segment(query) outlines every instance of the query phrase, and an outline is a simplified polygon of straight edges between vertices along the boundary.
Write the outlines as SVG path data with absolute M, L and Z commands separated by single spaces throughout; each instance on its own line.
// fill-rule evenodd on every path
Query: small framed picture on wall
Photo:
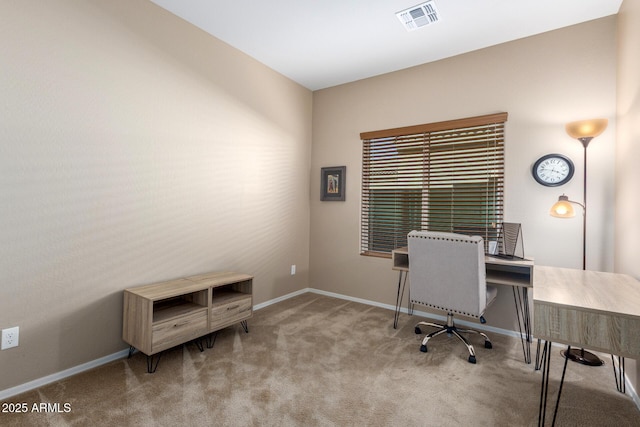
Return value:
M 339 166 L 337 167 L 325 167 L 321 168 L 321 201 L 345 201 L 346 170 L 346 166 Z

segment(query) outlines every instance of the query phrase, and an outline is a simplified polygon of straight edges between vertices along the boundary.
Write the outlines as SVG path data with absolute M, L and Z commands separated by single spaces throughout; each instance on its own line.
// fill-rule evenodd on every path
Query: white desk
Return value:
M 525 363 L 531 363 L 530 345 L 531 341 L 531 319 L 529 307 L 528 289 L 533 287 L 533 279 L 534 261 L 530 260 L 507 259 L 489 256 L 485 256 L 486 282 L 491 284 L 508 286 L 512 287 L 518 322 L 523 348 Z M 403 247 L 392 251 L 393 270 L 399 271 L 399 275 L 394 323 L 396 329 L 409 267 L 408 247 Z M 408 312 L 413 313 L 409 302 Z
M 562 343 L 572 346 L 592 349 L 623 357 L 640 358 L 640 282 L 628 275 L 620 274 L 539 266 L 535 266 L 534 320 L 534 335 L 545 342 L 543 352 L 543 369 L 539 416 L 539 425 L 544 425 L 549 377 L 550 347 L 552 342 Z M 567 363 L 565 358 L 563 373 L 559 388 L 553 420 L 555 424 Z M 619 375 L 622 383 L 624 382 L 624 370 Z M 619 366 L 623 369 L 624 363 Z

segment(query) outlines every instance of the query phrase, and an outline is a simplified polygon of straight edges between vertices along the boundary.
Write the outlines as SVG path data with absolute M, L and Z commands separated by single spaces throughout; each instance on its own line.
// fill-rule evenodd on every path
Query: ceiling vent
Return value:
M 440 18 L 434 2 L 435 1 L 431 0 L 396 13 L 396 15 L 407 31 L 413 31 L 419 28 L 438 22 Z

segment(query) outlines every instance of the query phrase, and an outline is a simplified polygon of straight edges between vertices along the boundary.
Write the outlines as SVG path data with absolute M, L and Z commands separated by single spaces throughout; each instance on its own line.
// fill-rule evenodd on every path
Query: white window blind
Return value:
M 482 236 L 486 242 L 497 239 L 499 225 L 503 220 L 504 172 L 504 124 L 507 119 L 507 112 L 490 115 L 380 131 L 362 133 L 363 156 L 361 231 L 361 254 L 376 256 L 388 256 L 393 249 L 407 245 L 406 234 L 412 230 L 443 231 Z

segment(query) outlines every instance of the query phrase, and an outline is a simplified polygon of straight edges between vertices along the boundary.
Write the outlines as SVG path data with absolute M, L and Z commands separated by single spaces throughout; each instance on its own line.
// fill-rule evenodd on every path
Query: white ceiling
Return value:
M 394 13 L 422 3 L 427 0 L 150 0 L 155 3 L 311 90 L 316 90 L 398 70 L 579 23 L 616 14 L 623 0 L 434 0 L 440 17 L 440 21 L 407 33 Z

